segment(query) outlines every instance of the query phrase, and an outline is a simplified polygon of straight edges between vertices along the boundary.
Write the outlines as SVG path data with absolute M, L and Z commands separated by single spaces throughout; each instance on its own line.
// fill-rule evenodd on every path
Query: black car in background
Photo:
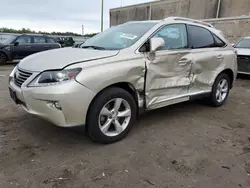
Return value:
M 73 46 L 75 42 L 73 38 L 71 37 L 66 37 L 60 36 L 62 37 L 57 37 L 55 38 L 57 42 L 61 44 L 62 47 L 72 47 Z
M 53 49 L 59 48 L 62 46 L 53 38 L 48 36 L 36 34 L 32 34 L 10 35 L 1 35 L 0 33 L 0 65 L 4 65 L 5 64 L 9 61 L 17 62 L 26 57 L 32 54 L 43 51 Z

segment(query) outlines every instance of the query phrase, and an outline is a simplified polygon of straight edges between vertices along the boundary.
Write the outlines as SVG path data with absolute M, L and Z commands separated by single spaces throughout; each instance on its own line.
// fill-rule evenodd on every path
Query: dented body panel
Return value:
M 190 94 L 202 91 L 207 92 L 211 92 L 212 88 L 212 87 L 217 76 L 223 71 L 229 69 L 233 71 L 235 76 L 234 77 L 233 82 L 235 81 L 237 73 L 237 70 L 236 55 L 233 50 L 229 47 L 225 47 L 225 48 L 202 49 L 192 50 L 192 55 L 193 57 L 190 78 L 191 83 L 189 93 L 190 91 Z
M 146 61 L 147 63 L 146 89 L 145 91 L 147 108 L 151 109 L 160 107 L 189 100 L 192 96 L 201 94 L 210 93 L 215 80 L 220 73 L 225 70 L 234 70 L 234 77 L 233 82 L 235 81 L 237 73 L 236 55 L 230 47 L 226 47 L 222 49 L 213 48 L 215 49 L 206 49 L 208 48 L 193 50 L 195 49 L 189 49 L 177 51 L 161 51 L 147 57 Z
M 184 50 L 180 51 L 159 51 L 154 54 L 148 55 L 146 61 L 147 65 L 146 86 L 145 95 L 146 93 L 146 103 L 149 109 L 152 105 L 154 106 L 161 103 L 163 104 L 170 99 L 175 98 L 179 96 L 187 95 L 190 84 L 190 79 L 191 63 L 190 54 L 189 50 Z M 183 62 L 179 61 L 183 59 Z
M 131 84 L 136 91 L 140 92 L 144 91 L 144 84 L 145 80 L 144 79 L 146 70 L 145 67 L 144 58 L 143 54 L 133 54 L 126 58 L 127 59 L 121 58 L 113 58 L 103 59 L 93 62 L 88 62 L 81 65 L 87 67 L 83 69 L 83 73 L 76 78 L 78 82 L 92 90 L 97 93 L 106 88 L 114 84 L 127 83 Z M 80 66 L 79 64 L 68 67 L 69 69 Z

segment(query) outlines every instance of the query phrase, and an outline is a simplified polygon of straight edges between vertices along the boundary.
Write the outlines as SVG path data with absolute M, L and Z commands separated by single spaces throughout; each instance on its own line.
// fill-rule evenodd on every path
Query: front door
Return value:
M 11 45 L 11 50 L 12 54 L 11 55 L 13 60 L 20 59 L 21 59 L 31 54 L 32 54 L 32 41 L 30 36 L 23 35 L 23 36 L 18 37 L 13 43 L 12 47 Z
M 162 107 L 167 105 L 185 101 L 189 99 L 188 92 L 190 84 L 190 74 L 192 62 L 192 55 L 189 53 L 192 51 L 188 48 L 187 29 L 185 24 L 171 24 L 165 26 L 156 33 L 153 37 L 159 37 L 163 38 L 165 42 L 165 46 L 160 49 L 153 54 L 151 53 L 145 56 L 146 63 L 147 69 L 145 90 L 146 98 L 146 105 L 148 109 L 152 109 Z

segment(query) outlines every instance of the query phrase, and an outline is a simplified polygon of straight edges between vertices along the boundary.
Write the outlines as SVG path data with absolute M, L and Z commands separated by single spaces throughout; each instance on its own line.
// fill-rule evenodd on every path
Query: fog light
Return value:
M 54 107 L 58 109 L 58 110 L 62 110 L 62 109 L 59 102 L 54 102 Z

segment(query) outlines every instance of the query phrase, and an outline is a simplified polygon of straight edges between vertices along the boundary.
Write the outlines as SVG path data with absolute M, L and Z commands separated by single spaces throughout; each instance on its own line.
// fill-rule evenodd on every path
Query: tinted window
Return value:
M 220 39 L 218 37 L 214 35 L 214 39 L 217 47 L 224 47 L 226 44 Z
M 14 42 L 18 42 L 20 44 L 30 44 L 31 42 L 31 37 L 29 36 L 21 36 Z
M 55 39 L 51 38 L 47 38 L 47 43 L 54 43 L 52 44 L 57 43 Z
M 185 24 L 170 24 L 172 25 L 168 25 L 158 31 L 153 37 L 160 37 L 164 39 L 165 43 L 165 47 L 159 50 L 179 49 L 187 48 L 188 46 L 187 33 Z
M 46 43 L 46 39 L 43 37 L 38 36 L 34 36 L 34 43 L 38 44 L 42 44 Z
M 198 48 L 204 48 L 215 47 L 214 44 L 214 39 L 211 33 L 211 32 L 204 28 L 196 26 L 189 26 L 188 28 L 190 40 L 191 47 L 195 49 Z
M 0 43 L 5 44 L 10 44 L 16 37 L 17 36 L 7 35 L 0 35 Z
M 236 48 L 250 48 L 250 38 L 247 38 L 242 40 L 236 45 Z
M 157 24 L 157 22 L 133 22 L 131 23 L 127 23 L 113 27 L 110 28 L 100 33 L 89 39 L 81 46 L 82 48 L 90 46 L 93 46 L 101 48 L 108 50 L 116 50 L 123 49 L 129 47 L 139 40 L 142 36 L 146 34 L 151 28 Z

